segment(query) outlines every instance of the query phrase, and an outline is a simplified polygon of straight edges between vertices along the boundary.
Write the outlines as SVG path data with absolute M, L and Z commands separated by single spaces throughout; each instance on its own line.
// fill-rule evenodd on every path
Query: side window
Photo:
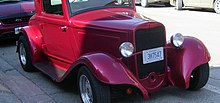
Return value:
M 43 0 L 44 13 L 45 12 L 49 14 L 54 14 L 63 15 L 62 4 L 61 0 Z

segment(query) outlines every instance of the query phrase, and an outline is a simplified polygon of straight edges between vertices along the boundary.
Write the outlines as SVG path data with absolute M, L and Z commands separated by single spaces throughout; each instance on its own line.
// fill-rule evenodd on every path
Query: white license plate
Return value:
M 160 48 L 157 48 L 145 50 L 141 53 L 143 53 L 143 64 L 146 64 L 159 61 L 164 60 L 164 52 L 163 47 L 158 47 Z

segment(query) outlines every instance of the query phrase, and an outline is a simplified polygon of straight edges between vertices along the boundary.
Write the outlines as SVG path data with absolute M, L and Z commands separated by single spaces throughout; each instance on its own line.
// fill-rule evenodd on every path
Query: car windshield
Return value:
M 133 0 L 69 0 L 70 8 L 71 13 L 73 14 L 77 14 L 77 13 L 86 11 L 91 10 L 103 8 L 118 7 L 122 8 L 126 7 L 124 8 L 129 8 L 133 7 Z
M 0 3 L 7 2 L 14 2 L 27 1 L 34 1 L 32 0 L 0 0 Z

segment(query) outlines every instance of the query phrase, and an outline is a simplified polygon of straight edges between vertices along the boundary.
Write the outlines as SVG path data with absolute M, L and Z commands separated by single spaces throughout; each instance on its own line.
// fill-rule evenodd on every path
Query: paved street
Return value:
M 138 12 L 153 19 L 164 23 L 167 29 L 167 35 L 169 36 L 176 32 L 180 32 L 186 35 L 190 35 L 195 36 L 202 40 L 206 45 L 211 53 L 212 56 L 210 76 L 208 83 L 204 88 L 198 91 L 187 91 L 182 89 L 171 87 L 167 87 L 151 95 L 151 100 L 145 100 L 140 96 L 125 97 L 118 99 L 114 99 L 112 103 L 219 103 L 220 99 L 220 61 L 218 57 L 220 57 L 220 51 L 219 46 L 220 42 L 218 39 L 220 31 L 220 18 L 219 20 L 220 15 L 210 12 L 185 10 L 181 11 L 177 11 L 172 7 L 153 7 L 147 8 L 137 7 Z M 29 73 L 23 71 L 20 65 L 17 57 L 15 43 L 11 41 L 2 43 L 0 43 L 0 103 L 79 103 L 80 101 L 79 94 L 75 91 L 73 91 L 72 84 L 62 84 L 53 82 L 50 78 L 38 71 L 37 72 Z

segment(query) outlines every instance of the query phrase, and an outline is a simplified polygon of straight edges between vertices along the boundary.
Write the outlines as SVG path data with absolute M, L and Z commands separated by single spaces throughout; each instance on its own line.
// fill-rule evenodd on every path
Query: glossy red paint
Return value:
M 109 54 L 99 53 L 90 53 L 82 56 L 75 62 L 71 68 L 73 69 L 78 65 L 84 65 L 90 68 L 90 70 L 94 75 L 94 76 L 102 82 L 108 84 L 114 85 L 123 84 L 127 84 L 139 88 L 142 93 L 144 98 L 149 98 L 148 93 L 148 92 L 139 81 L 134 74 L 130 71 L 126 65 L 124 65 L 122 61 Z M 60 81 L 63 81 L 61 80 L 65 78 L 60 78 L 59 82 Z M 65 74 L 68 75 L 68 74 L 69 73 Z
M 42 45 L 43 44 L 42 41 L 42 36 L 38 28 L 34 26 L 26 26 L 24 27 L 20 30 L 22 34 L 26 35 L 24 36 L 29 40 L 30 52 L 31 50 L 32 63 L 34 63 L 44 60 Z
M 166 44 L 165 29 L 164 25 L 136 13 L 135 7 L 131 8 L 105 8 L 94 10 L 92 10 L 71 16 L 69 12 L 68 5 L 66 0 L 62 0 L 63 6 L 62 5 L 63 13 L 58 15 L 54 14 L 44 13 L 42 5 L 42 0 L 35 0 L 36 14 L 30 19 L 29 26 L 24 27 L 21 31 L 20 35 L 24 34 L 28 38 L 31 51 L 32 63 L 39 69 L 48 75 L 57 82 L 61 82 L 73 72 L 77 72 L 80 66 L 87 66 L 94 76 L 103 83 L 111 85 L 117 85 L 121 84 L 126 85 L 133 86 L 139 89 L 143 95 L 144 98 L 149 98 L 148 93 L 152 93 L 160 89 L 165 85 L 171 85 L 184 88 L 189 88 L 189 80 L 191 72 L 198 66 L 208 62 L 210 58 L 209 54 L 202 42 L 197 39 L 190 37 L 185 37 L 185 42 L 181 48 L 177 48 L 170 44 Z M 147 29 L 146 30 L 157 28 L 157 27 L 161 28 L 162 35 L 160 40 L 165 41 L 163 47 L 165 52 L 164 57 L 164 67 L 162 73 L 151 72 L 143 78 L 139 77 L 140 72 L 138 66 L 138 55 L 142 55 L 142 50 L 138 51 L 137 43 L 139 42 L 136 37 L 136 31 Z M 125 58 L 120 54 L 119 47 L 123 42 L 131 42 L 134 46 L 134 53 L 131 57 Z M 45 71 L 44 63 L 51 66 L 52 71 Z M 153 34 L 145 34 L 144 32 L 143 36 L 150 35 L 155 35 Z M 144 68 L 153 70 L 157 68 Z M 40 63 L 42 67 L 38 67 Z M 154 39 L 158 37 L 153 37 Z
M 170 68 L 171 77 L 170 78 L 172 85 L 183 88 L 187 89 L 189 87 L 190 77 L 191 74 L 194 69 L 202 64 L 203 64 L 207 63 L 210 59 L 211 58 L 209 53 L 207 49 L 201 41 L 193 37 L 185 37 L 185 41 L 182 47 L 178 49 L 168 49 L 168 65 Z M 170 44 L 169 44 L 167 45 L 172 45 Z

